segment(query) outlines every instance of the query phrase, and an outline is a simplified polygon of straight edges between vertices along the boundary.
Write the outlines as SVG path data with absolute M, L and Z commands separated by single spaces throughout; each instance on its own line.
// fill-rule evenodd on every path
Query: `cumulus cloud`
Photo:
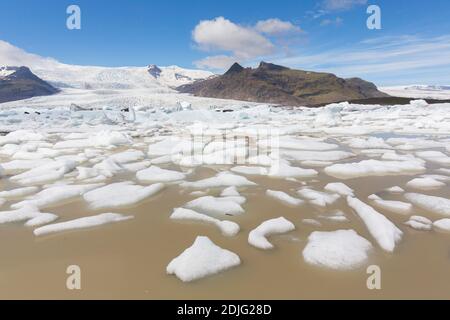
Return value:
M 219 50 L 231 52 L 237 57 L 243 59 L 247 59 L 258 56 L 272 53 L 274 50 L 274 46 L 271 41 L 253 29 L 238 25 L 223 17 L 218 17 L 212 20 L 205 20 L 200 22 L 195 28 L 193 32 L 193 39 L 199 46 L 201 48 L 205 50 Z
M 32 54 L 14 46 L 6 41 L 0 40 L 0 66 L 26 66 L 32 68 L 50 68 L 55 66 L 59 63 L 55 60 L 51 58 L 45 58 L 38 55 Z
M 283 21 L 279 19 L 275 18 L 264 20 L 256 22 L 255 29 L 259 32 L 264 33 L 270 35 L 276 35 L 285 33 L 298 32 L 302 32 L 301 28 L 295 25 L 288 21 Z
M 231 56 L 222 55 L 218 55 L 216 56 L 209 56 L 203 59 L 196 61 L 194 61 L 194 65 L 198 68 L 203 69 L 211 69 L 224 70 L 230 68 L 232 64 L 238 61 L 239 59 L 235 57 Z
M 274 18 L 259 21 L 254 25 L 246 26 L 235 23 L 223 17 L 217 17 L 211 20 L 203 20 L 195 27 L 192 33 L 192 37 L 196 45 L 200 50 L 218 53 L 216 54 L 194 62 L 197 67 L 220 70 L 226 69 L 235 62 L 242 63 L 253 59 L 270 55 L 279 51 L 273 41 L 280 40 L 283 36 L 302 32 L 301 28 L 289 22 Z

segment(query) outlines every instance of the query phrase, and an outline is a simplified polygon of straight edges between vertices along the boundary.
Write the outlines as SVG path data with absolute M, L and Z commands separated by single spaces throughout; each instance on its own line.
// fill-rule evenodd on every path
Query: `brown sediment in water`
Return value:
M 171 185 L 158 195 L 132 208 L 109 211 L 136 216 L 133 220 L 80 231 L 60 233 L 42 237 L 34 237 L 31 228 L 24 227 L 22 223 L 0 225 L 0 299 L 106 299 L 349 299 L 450 299 L 450 239 L 448 234 L 415 231 L 403 225 L 407 217 L 379 209 L 405 233 L 393 254 L 383 253 L 358 217 L 348 207 L 343 198 L 331 208 L 323 210 L 307 204 L 298 208 L 287 207 L 265 195 L 266 188 L 292 193 L 301 187 L 301 183 L 264 177 L 248 177 L 259 186 L 240 190 L 247 199 L 244 215 L 227 218 L 240 224 L 241 232 L 235 237 L 224 237 L 218 228 L 206 224 L 174 221 L 168 218 L 174 209 L 195 198 L 177 186 Z M 367 265 L 374 264 L 381 266 L 381 290 L 368 290 L 366 284 L 368 276 L 365 267 L 350 271 L 331 271 L 306 264 L 301 256 L 309 235 L 314 231 L 333 231 L 340 229 L 353 229 L 375 246 Z M 165 272 L 167 264 L 193 243 L 198 234 L 207 236 L 220 247 L 231 250 L 240 256 L 242 264 L 230 270 L 190 283 L 185 283 Z M 247 243 L 248 232 L 264 221 L 281 215 L 296 224 L 296 230 L 286 235 L 270 237 L 276 249 L 262 252 Z M 369 195 L 377 193 L 386 199 L 403 201 L 402 196 L 378 192 L 396 185 L 403 186 L 412 177 L 370 177 L 343 181 L 354 190 L 357 197 L 366 202 Z M 45 210 L 59 215 L 61 221 L 106 212 L 89 210 L 85 202 L 81 200 Z M 334 222 L 321 220 L 323 227 L 313 227 L 302 223 L 302 219 L 313 218 L 336 209 L 343 210 L 351 222 Z M 78 265 L 81 269 L 81 290 L 68 290 L 66 268 L 70 265 Z M 337 181 L 321 173 L 316 179 L 307 180 L 307 186 L 320 191 L 328 183 Z M 215 171 L 202 167 L 189 180 L 195 180 L 214 175 Z M 450 187 L 433 191 L 434 195 L 450 198 Z M 416 209 L 415 213 L 435 219 L 440 217 Z M 221 193 L 218 188 L 209 192 L 214 195 Z

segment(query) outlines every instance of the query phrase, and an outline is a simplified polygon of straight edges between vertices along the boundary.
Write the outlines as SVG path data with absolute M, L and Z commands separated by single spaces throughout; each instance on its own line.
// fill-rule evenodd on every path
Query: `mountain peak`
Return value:
M 244 70 L 244 69 L 239 63 L 235 62 L 229 69 L 225 74 L 226 75 L 237 73 L 238 73 Z
M 261 62 L 258 68 L 258 69 L 271 70 L 278 71 L 282 70 L 286 70 L 289 68 L 282 66 L 271 63 L 269 63 L 262 61 Z
M 155 78 L 159 78 L 160 75 L 162 71 L 159 67 L 153 64 L 151 65 L 149 65 L 147 69 L 150 75 L 154 77 Z

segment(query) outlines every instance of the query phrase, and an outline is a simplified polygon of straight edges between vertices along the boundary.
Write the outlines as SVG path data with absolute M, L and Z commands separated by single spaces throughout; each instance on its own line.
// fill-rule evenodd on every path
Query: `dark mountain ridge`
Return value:
M 51 95 L 60 91 L 33 74 L 29 68 L 23 66 L 21 67 L 3 67 L 0 69 L 4 73 L 8 75 L 4 76 L 0 76 L 0 103 L 25 99 L 40 96 Z
M 221 76 L 196 82 L 192 84 L 184 85 L 176 89 L 181 92 L 206 97 L 238 100 L 294 106 L 311 106 L 321 104 L 362 99 L 390 97 L 387 94 L 380 92 L 374 84 L 358 78 L 344 79 L 328 73 L 313 72 L 293 69 L 265 62 L 261 62 L 258 68 L 244 68 L 237 63 L 233 64 L 229 70 Z

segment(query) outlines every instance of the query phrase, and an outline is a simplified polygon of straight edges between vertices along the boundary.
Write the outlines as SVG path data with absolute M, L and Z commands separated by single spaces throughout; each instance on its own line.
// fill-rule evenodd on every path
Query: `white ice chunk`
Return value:
M 94 210 L 108 208 L 116 208 L 133 206 L 147 198 L 148 198 L 156 194 L 164 188 L 164 185 L 160 183 L 154 184 L 147 187 L 136 185 L 131 182 L 117 182 L 88 192 L 83 195 L 84 199 L 89 203 L 89 207 Z
M 268 169 L 263 167 L 259 167 L 241 166 L 238 166 L 231 168 L 230 171 L 235 172 L 233 173 L 248 175 L 267 175 L 268 173 Z
M 0 192 L 0 198 L 10 200 L 19 199 L 33 194 L 37 192 L 40 188 L 33 186 L 31 187 L 24 187 Z
M 405 191 L 404 189 L 398 186 L 392 186 L 394 187 L 387 188 L 386 191 L 392 193 L 404 193 Z
M 308 200 L 312 204 L 321 207 L 325 207 L 334 204 L 340 197 L 340 195 L 336 194 L 331 194 L 314 190 L 308 188 L 304 188 L 297 191 L 297 193 L 302 197 Z
M 420 208 L 443 216 L 450 217 L 450 200 L 445 198 L 415 193 L 407 193 L 404 197 L 414 205 Z
M 416 155 L 417 156 L 427 161 L 435 163 L 446 166 L 450 166 L 450 157 L 443 153 L 439 151 L 420 151 L 422 152 L 417 152 Z
M 372 195 L 376 197 L 373 197 L 369 196 L 369 199 L 371 199 L 373 205 L 381 209 L 382 209 L 395 213 L 399 214 L 406 215 L 410 214 L 412 212 L 413 208 L 412 204 L 399 201 L 384 200 L 375 195 Z
M 200 279 L 226 270 L 233 267 L 237 266 L 241 263 L 239 256 L 232 252 L 221 248 L 216 245 L 207 237 L 198 236 L 193 245 L 187 249 L 180 255 L 172 260 L 168 265 L 166 270 L 168 274 L 175 274 L 178 278 L 184 282 L 188 282 Z
M 280 218 L 268 220 L 259 225 L 256 229 L 252 230 L 249 234 L 248 239 L 249 244 L 257 248 L 266 250 L 274 248 L 273 246 L 267 239 L 268 236 L 276 234 L 281 234 L 289 232 L 295 230 L 295 225 L 283 217 Z
M 179 181 L 185 179 L 186 175 L 183 173 L 178 171 L 163 169 L 156 166 L 150 166 L 152 167 L 136 172 L 136 178 L 140 181 L 145 183 L 162 182 L 170 182 Z
M 275 178 L 309 178 L 314 177 L 318 175 L 317 171 L 313 169 L 305 169 L 303 168 L 290 166 L 287 162 L 281 161 L 277 164 L 272 166 L 269 171 L 269 176 Z
M 240 195 L 241 194 L 237 191 L 236 187 L 232 186 L 230 187 L 228 187 L 223 190 L 220 195 L 222 197 L 239 197 Z
M 432 221 L 425 217 L 419 216 L 411 216 L 409 220 L 406 222 L 404 224 L 416 230 L 423 231 L 430 231 L 432 228 Z
M 58 216 L 54 214 L 48 213 L 42 213 L 29 220 L 25 223 L 25 226 L 30 227 L 35 227 L 47 224 L 52 222 L 59 218 L 58 217 Z
M 202 180 L 190 182 L 184 182 L 179 186 L 184 187 L 199 189 L 213 188 L 234 186 L 237 187 L 248 186 L 252 186 L 256 185 L 255 183 L 250 181 L 246 178 L 242 176 L 233 174 L 228 172 L 222 172 L 213 177 L 207 178 Z
M 329 183 L 323 188 L 327 191 L 338 194 L 342 196 L 352 196 L 354 195 L 354 191 L 346 185 L 343 183 Z
M 442 219 L 434 222 L 433 225 L 434 229 L 437 231 L 448 233 L 450 233 L 450 219 L 446 218 L 447 219 Z
M 410 181 L 406 184 L 407 187 L 422 190 L 431 190 L 438 189 L 442 187 L 446 186 L 446 184 L 429 177 L 425 177 L 427 178 L 417 178 Z
M 203 213 L 207 214 L 238 215 L 242 214 L 245 212 L 241 205 L 237 202 L 235 197 L 226 197 L 220 198 L 209 196 L 199 198 L 195 199 L 185 204 L 185 207 Z
M 11 206 L 13 208 L 19 208 L 30 205 L 36 207 L 40 209 L 52 207 L 62 203 L 66 203 L 77 199 L 85 193 L 100 187 L 104 184 L 89 184 L 87 185 L 56 185 L 52 187 L 47 188 L 43 190 L 26 200 L 16 203 Z
M 304 201 L 300 199 L 293 197 L 286 193 L 285 192 L 272 190 L 266 190 L 266 195 L 272 198 L 277 200 L 282 203 L 286 205 L 295 207 L 300 206 L 304 204 Z
M 218 227 L 221 231 L 223 235 L 228 236 L 234 236 L 238 233 L 240 229 L 238 224 L 234 222 L 230 221 L 222 221 L 204 214 L 199 213 L 195 211 L 188 209 L 180 208 L 176 208 L 171 215 L 170 218 L 174 220 L 189 220 L 205 222 L 210 223 Z
M 98 215 L 80 218 L 64 222 L 53 224 L 48 225 L 35 229 L 33 233 L 37 236 L 41 236 L 55 233 L 59 232 L 76 230 L 94 227 L 110 223 L 113 223 L 128 220 L 133 218 L 133 216 L 125 216 L 120 214 L 114 213 L 104 213 Z
M 425 172 L 425 167 L 421 163 L 412 161 L 408 162 L 404 161 L 390 161 L 368 160 L 364 160 L 358 163 L 354 163 L 336 164 L 325 168 L 324 171 L 330 176 L 341 179 L 349 179 L 361 177 L 395 175 L 411 175 Z
M 370 242 L 356 233 L 354 230 L 339 230 L 331 232 L 314 232 L 309 236 L 307 244 L 303 251 L 303 256 L 306 262 L 312 265 L 335 270 L 350 270 L 361 267 L 367 262 L 370 252 L 373 248 Z
M 370 233 L 384 251 L 389 252 L 393 252 L 397 243 L 401 240 L 403 234 L 401 230 L 396 227 L 391 221 L 368 205 L 356 198 L 352 197 L 347 197 L 348 204 L 357 214 L 362 220 Z

